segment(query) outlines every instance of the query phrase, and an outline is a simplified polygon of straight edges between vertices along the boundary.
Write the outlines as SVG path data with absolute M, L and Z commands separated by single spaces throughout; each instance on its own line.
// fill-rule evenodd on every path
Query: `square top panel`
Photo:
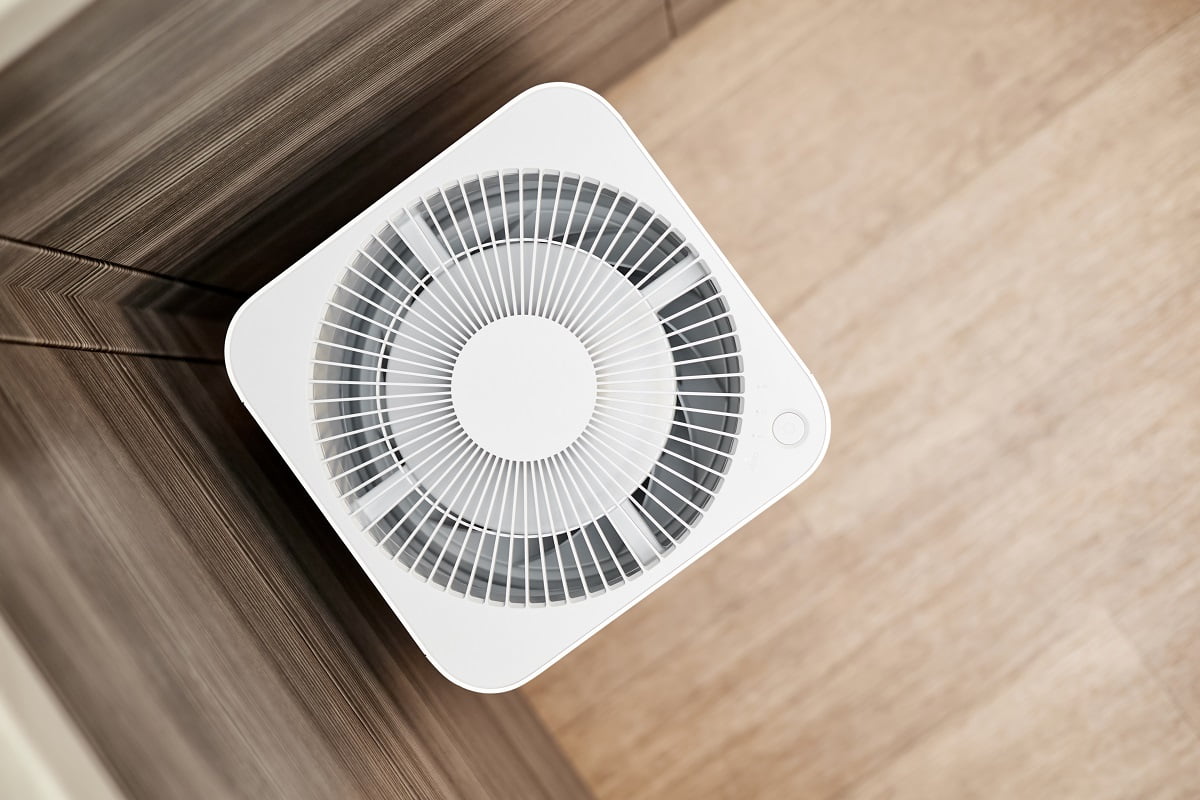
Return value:
M 546 83 L 516 98 L 253 296 L 237 314 L 228 333 L 225 361 L 240 397 L 427 656 L 451 680 L 475 691 L 508 691 L 533 677 L 811 474 L 829 444 L 829 409 L 814 379 L 618 114 L 599 96 L 578 86 Z

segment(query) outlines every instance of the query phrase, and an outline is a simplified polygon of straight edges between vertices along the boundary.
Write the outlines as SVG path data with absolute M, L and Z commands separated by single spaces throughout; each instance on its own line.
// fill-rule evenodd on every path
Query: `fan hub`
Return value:
M 451 382 L 451 396 L 455 411 L 464 430 L 483 449 L 499 457 L 517 461 L 532 461 L 547 458 L 571 445 L 587 427 L 596 403 L 596 371 L 591 357 L 581 341 L 569 330 L 553 320 L 533 315 L 518 315 L 501 318 L 484 326 L 466 342 L 454 366 Z
M 453 514 L 487 530 L 539 536 L 570 531 L 599 519 L 638 490 L 663 452 L 675 411 L 675 372 L 670 344 L 654 308 L 625 276 L 594 254 L 555 242 L 499 242 L 467 255 L 442 269 L 397 321 L 389 360 L 374 393 L 384 397 L 390 443 L 403 458 L 406 475 Z

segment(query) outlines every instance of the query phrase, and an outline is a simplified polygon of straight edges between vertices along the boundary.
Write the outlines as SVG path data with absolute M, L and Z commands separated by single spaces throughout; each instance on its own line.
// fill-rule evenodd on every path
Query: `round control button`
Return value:
M 795 412 L 787 411 L 778 415 L 773 422 L 772 431 L 774 438 L 781 444 L 787 446 L 795 446 L 802 442 L 807 432 L 807 425 L 804 417 Z

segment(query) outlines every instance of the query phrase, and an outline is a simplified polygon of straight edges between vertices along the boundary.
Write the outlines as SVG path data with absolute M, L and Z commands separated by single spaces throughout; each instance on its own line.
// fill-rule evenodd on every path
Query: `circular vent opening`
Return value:
M 596 181 L 558 172 L 513 170 L 474 176 L 433 193 L 401 212 L 360 248 L 336 286 L 319 327 L 314 364 L 312 401 L 319 445 L 335 486 L 361 527 L 398 563 L 437 586 L 471 599 L 514 605 L 537 605 L 583 598 L 634 577 L 662 560 L 696 524 L 717 495 L 734 451 L 742 408 L 742 363 L 730 312 L 706 264 L 671 225 L 642 202 Z

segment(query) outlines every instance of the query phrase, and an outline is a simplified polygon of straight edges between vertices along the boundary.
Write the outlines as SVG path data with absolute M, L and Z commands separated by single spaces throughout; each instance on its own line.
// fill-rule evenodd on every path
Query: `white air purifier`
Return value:
M 478 692 L 506 691 L 528 681 L 802 481 L 822 460 L 829 438 L 829 411 L 815 380 L 615 110 L 590 90 L 567 84 L 545 84 L 520 95 L 254 295 L 237 313 L 226 339 L 227 369 L 240 397 L 426 655 L 451 681 Z

